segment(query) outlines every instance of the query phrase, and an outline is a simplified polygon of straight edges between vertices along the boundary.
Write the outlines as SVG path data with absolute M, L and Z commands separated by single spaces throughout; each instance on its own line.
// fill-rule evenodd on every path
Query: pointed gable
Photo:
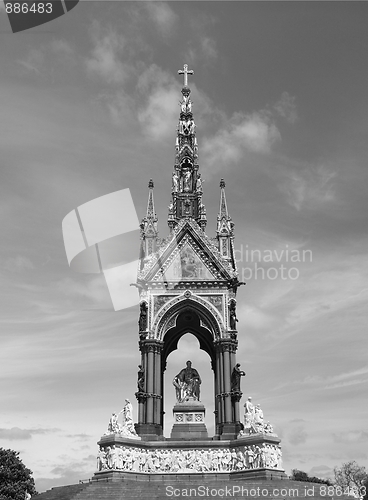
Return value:
M 220 254 L 217 248 L 210 240 L 195 221 L 189 219 L 181 221 L 174 232 L 170 241 L 149 261 L 141 272 L 139 278 L 147 282 L 169 282 L 204 281 L 227 281 L 233 279 L 236 273 L 229 263 Z

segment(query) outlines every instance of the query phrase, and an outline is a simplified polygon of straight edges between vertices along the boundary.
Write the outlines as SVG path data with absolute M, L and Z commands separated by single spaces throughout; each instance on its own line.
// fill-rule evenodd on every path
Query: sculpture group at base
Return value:
M 278 446 L 264 443 L 260 445 L 243 446 L 231 449 L 191 449 L 187 450 L 179 449 L 158 449 L 148 450 L 140 448 L 120 447 L 114 445 L 100 448 L 97 459 L 97 471 L 112 470 L 117 470 L 146 473 L 173 473 L 188 472 L 192 473 L 215 472 L 233 472 L 261 468 L 282 469 L 282 452 Z
M 244 419 L 244 429 L 240 432 L 238 437 L 245 435 L 257 434 L 260 433 L 276 435 L 275 434 L 272 426 L 269 421 L 265 423 L 264 420 L 263 412 L 260 405 L 258 403 L 255 407 L 252 402 L 252 398 L 249 396 L 244 406 L 245 410 Z
M 133 409 L 132 404 L 129 399 L 126 399 L 124 407 L 119 413 L 119 414 L 113 413 L 109 421 L 108 428 L 104 435 L 117 434 L 129 438 L 140 439 L 135 430 L 133 419 Z M 122 424 L 119 424 L 118 420 L 120 413 L 122 416 Z

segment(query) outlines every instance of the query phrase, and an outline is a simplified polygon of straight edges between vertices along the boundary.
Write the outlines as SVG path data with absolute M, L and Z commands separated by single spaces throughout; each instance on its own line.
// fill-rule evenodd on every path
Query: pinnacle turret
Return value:
M 195 133 L 196 129 L 192 111 L 191 91 L 188 85 L 188 75 L 194 75 L 193 70 L 188 70 L 186 63 L 183 70 L 177 72 L 184 75 L 184 85 L 181 91 L 182 99 L 180 102 L 180 111 L 176 142 L 176 152 L 174 170 L 172 177 L 172 201 L 169 206 L 169 212 L 168 223 L 171 231 L 181 218 L 194 218 L 203 230 L 207 222 L 205 205 L 202 202 L 202 180 L 199 172 L 198 157 L 198 147 Z
M 153 191 L 154 187 L 153 179 L 150 179 L 148 186 L 149 190 L 147 207 L 146 216 L 142 220 L 140 226 L 141 230 L 142 250 L 142 257 L 143 259 L 147 257 L 152 253 L 156 251 L 156 247 L 158 231 L 158 220 L 157 216 L 155 212 Z
M 220 207 L 219 212 L 217 218 L 217 237 L 219 244 L 219 249 L 221 254 L 226 258 L 230 258 L 231 241 L 234 235 L 233 232 L 234 225 L 230 216 L 229 216 L 226 199 L 225 190 L 225 183 L 224 179 L 221 179 L 220 184 Z

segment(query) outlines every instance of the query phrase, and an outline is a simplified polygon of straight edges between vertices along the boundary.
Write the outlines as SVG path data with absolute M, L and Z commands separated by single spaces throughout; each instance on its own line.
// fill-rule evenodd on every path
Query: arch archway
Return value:
M 146 381 L 145 392 L 137 394 L 139 405 L 139 421 L 137 429 L 145 436 L 150 434 L 163 435 L 164 415 L 164 376 L 168 355 L 178 348 L 178 342 L 183 335 L 190 333 L 197 338 L 200 348 L 208 354 L 214 378 L 214 390 L 215 424 L 216 434 L 225 438 L 236 433 L 239 427 L 239 397 L 231 390 L 231 373 L 236 363 L 235 356 L 237 345 L 237 340 L 227 334 L 221 316 L 217 310 L 210 302 L 199 296 L 187 291 L 182 295 L 175 297 L 165 303 L 157 312 L 154 319 L 149 337 L 139 343 L 142 354 L 142 363 L 144 368 Z

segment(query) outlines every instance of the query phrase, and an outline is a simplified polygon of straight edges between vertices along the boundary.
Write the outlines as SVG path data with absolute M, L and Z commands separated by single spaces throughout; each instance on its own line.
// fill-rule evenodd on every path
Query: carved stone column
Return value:
M 223 353 L 224 365 L 224 390 L 225 412 L 225 416 L 224 423 L 232 423 L 232 409 L 230 391 L 231 393 L 231 373 L 230 354 L 229 349 L 230 351 L 230 344 L 223 344 L 224 349 Z
M 162 378 L 161 359 L 161 355 L 163 346 L 157 343 L 156 342 L 155 351 L 155 363 L 154 370 L 155 374 L 154 387 L 154 395 L 155 393 L 154 402 L 154 424 L 161 425 L 162 400 Z
M 239 424 L 236 423 L 239 412 L 235 409 L 235 402 L 231 388 L 231 375 L 233 367 L 233 363 L 235 363 L 235 354 L 237 346 L 237 341 L 233 338 L 220 339 L 216 344 L 216 351 L 219 359 L 220 375 L 220 393 L 216 396 L 220 403 L 221 413 L 218 425 L 221 439 L 232 439 L 236 437 L 239 431 Z
M 220 399 L 221 391 L 221 372 L 220 357 L 221 353 L 217 349 L 216 352 L 215 385 L 215 429 L 216 434 L 219 435 L 220 433 L 220 429 L 219 425 L 222 421 L 221 402 L 221 397 Z
M 141 436 L 145 436 L 146 439 L 154 439 L 163 434 L 161 419 L 162 397 L 162 381 L 161 360 L 162 342 L 152 339 L 142 339 L 140 342 L 140 349 L 142 352 L 142 357 L 145 374 L 145 393 L 140 392 L 136 393 L 139 406 L 139 420 L 136 429 L 137 433 Z

